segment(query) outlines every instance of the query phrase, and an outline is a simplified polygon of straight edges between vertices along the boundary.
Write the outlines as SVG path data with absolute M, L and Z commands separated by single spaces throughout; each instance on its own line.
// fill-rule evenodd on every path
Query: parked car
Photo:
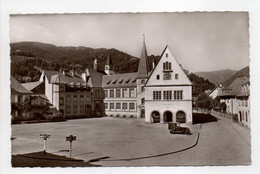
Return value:
M 169 123 L 168 125 L 168 129 L 169 129 L 171 134 L 184 134 L 191 135 L 191 132 L 189 128 L 185 127 L 181 127 L 180 124 L 174 123 Z

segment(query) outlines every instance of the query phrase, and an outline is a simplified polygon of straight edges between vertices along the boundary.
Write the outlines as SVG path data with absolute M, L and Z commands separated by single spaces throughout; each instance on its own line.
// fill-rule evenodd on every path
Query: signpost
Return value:
M 70 143 L 70 156 L 71 158 L 72 150 L 72 143 L 75 139 L 76 141 L 76 136 L 71 135 L 67 137 L 66 136 L 66 141 L 69 141 Z
M 52 135 L 44 134 L 40 134 L 40 138 L 43 138 L 44 142 L 44 155 L 46 153 L 47 141 L 47 139 Z

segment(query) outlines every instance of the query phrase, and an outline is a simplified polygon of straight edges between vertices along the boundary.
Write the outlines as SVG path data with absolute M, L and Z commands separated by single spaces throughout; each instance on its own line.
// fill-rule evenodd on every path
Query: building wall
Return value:
M 60 92 L 59 99 L 59 111 L 63 110 L 63 113 L 65 117 L 76 116 L 86 116 L 90 117 L 91 115 L 91 96 L 90 92 L 82 91 L 80 92 Z
M 108 91 L 108 95 L 106 96 L 105 97 L 104 101 L 105 107 L 105 111 L 106 115 L 111 116 L 122 116 L 131 117 L 129 116 L 137 117 L 137 98 L 136 87 L 131 87 L 129 88 L 107 88 L 103 89 Z M 134 96 L 132 97 L 130 97 L 130 89 L 134 90 Z M 116 93 L 116 89 L 120 90 L 120 97 L 117 97 Z M 123 97 L 123 89 L 126 89 L 126 93 L 129 95 Z M 110 90 L 114 90 L 114 97 L 111 97 L 110 94 Z M 127 109 L 123 109 L 123 103 L 127 103 Z M 119 103 L 120 105 L 120 109 L 116 109 L 116 103 Z M 110 103 L 114 103 L 114 109 L 111 109 L 110 106 L 111 106 Z M 133 103 L 134 109 L 130 109 L 130 103 Z M 107 105 L 107 109 L 106 107 Z
M 148 122 L 152 122 L 152 112 L 157 110 L 160 114 L 160 122 L 164 122 L 164 114 L 167 110 L 171 112 L 173 117 L 172 118 L 173 122 L 177 121 L 176 120 L 176 114 L 178 111 L 182 111 L 185 113 L 186 117 L 186 123 L 192 123 L 192 91 L 191 93 L 192 87 L 190 86 L 168 86 L 164 87 L 145 87 L 145 121 Z M 172 91 L 172 99 L 170 100 L 164 100 L 163 91 Z M 182 91 L 183 97 L 181 100 L 175 100 L 174 97 L 174 91 Z M 161 100 L 154 100 L 153 97 L 153 91 L 161 91 Z
M 239 103 L 237 107 L 238 113 L 238 119 L 239 123 L 246 127 L 250 128 L 251 123 L 250 110 L 250 97 L 246 98 L 240 98 L 238 99 L 238 103 Z
M 218 88 L 214 89 L 214 92 L 213 90 L 209 96 L 213 98 L 214 99 L 217 97 L 219 89 L 220 89 L 220 87 L 216 87 Z

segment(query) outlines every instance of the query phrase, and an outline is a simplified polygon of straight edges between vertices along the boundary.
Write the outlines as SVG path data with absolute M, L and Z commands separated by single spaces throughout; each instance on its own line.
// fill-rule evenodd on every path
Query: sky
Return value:
M 107 13 L 85 14 L 66 14 L 10 15 L 10 43 L 24 41 L 34 41 L 48 43 L 58 46 L 83 46 L 95 48 L 114 48 L 140 58 L 142 46 L 143 34 L 145 34 L 145 38 L 148 55 L 160 55 L 167 44 L 179 62 L 183 67 L 191 72 L 204 71 L 211 71 L 227 69 L 239 70 L 249 65 L 249 21 L 248 13 L 244 12 L 174 12 L 170 13 Z

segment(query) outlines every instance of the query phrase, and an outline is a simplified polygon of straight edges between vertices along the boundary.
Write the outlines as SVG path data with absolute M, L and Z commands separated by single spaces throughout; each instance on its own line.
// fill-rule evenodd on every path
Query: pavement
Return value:
M 47 152 L 54 154 L 68 156 L 69 143 L 65 141 L 65 137 L 72 134 L 77 136 L 77 140 L 72 143 L 72 158 L 83 160 L 89 164 L 104 166 L 158 166 L 217 165 L 243 165 L 250 164 L 251 160 L 250 131 L 242 129 L 231 123 L 221 119 L 217 122 L 212 122 L 200 124 L 186 125 L 191 129 L 192 135 L 186 135 L 170 134 L 166 124 L 155 124 L 145 123 L 143 119 L 127 118 L 118 118 L 104 117 L 102 118 L 71 120 L 64 122 L 15 125 L 12 125 L 12 155 L 42 151 L 43 147 L 43 140 L 38 136 L 42 133 L 47 133 L 52 136 L 47 140 Z

